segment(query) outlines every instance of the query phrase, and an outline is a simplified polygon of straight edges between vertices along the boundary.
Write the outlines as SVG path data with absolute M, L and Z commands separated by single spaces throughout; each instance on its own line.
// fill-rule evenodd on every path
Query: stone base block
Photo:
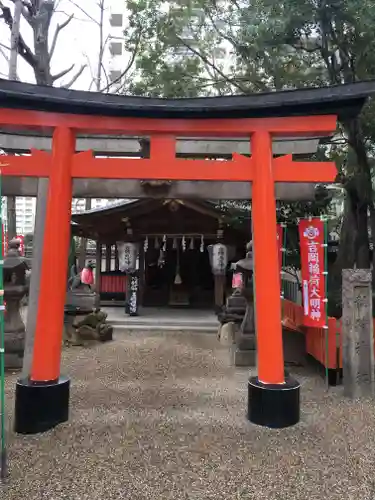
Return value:
M 256 366 L 256 351 L 254 350 L 240 350 L 235 345 L 232 351 L 232 357 L 233 363 L 235 366 L 242 367 L 252 367 Z
M 14 429 L 16 433 L 23 434 L 35 434 L 45 432 L 64 422 L 68 421 L 69 413 L 69 405 L 70 383 L 69 379 L 65 377 L 61 377 L 57 382 L 37 383 L 32 382 L 28 379 L 21 379 L 17 381 L 16 389 L 15 408 L 15 420 Z
M 285 379 L 285 384 L 278 385 L 261 383 L 257 377 L 250 378 L 248 385 L 248 418 L 252 423 L 266 427 L 273 428 L 285 428 L 297 424 L 300 419 L 300 385 L 297 381 L 287 375 Z
M 236 325 L 232 322 L 228 322 L 230 323 L 223 324 L 220 331 L 220 341 L 221 345 L 229 347 L 233 345 L 234 342 L 235 332 Z

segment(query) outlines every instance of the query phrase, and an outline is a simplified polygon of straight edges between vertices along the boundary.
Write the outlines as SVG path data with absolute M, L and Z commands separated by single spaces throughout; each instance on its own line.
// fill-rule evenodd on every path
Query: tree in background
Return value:
M 125 45 L 131 49 L 136 41 L 141 45 L 140 55 L 136 58 L 137 78 L 129 87 L 131 92 L 167 96 L 216 95 L 278 90 L 310 86 L 343 85 L 357 81 L 375 78 L 375 10 L 371 0 L 284 0 L 182 0 L 178 1 L 146 0 L 128 0 L 127 5 L 130 11 L 129 28 L 125 34 Z M 341 231 L 341 242 L 333 277 L 338 291 L 341 284 L 341 269 L 347 267 L 370 268 L 370 247 L 369 234 L 375 235 L 375 209 L 373 191 L 373 159 L 375 143 L 375 106 L 371 100 L 360 117 L 340 124 L 335 138 L 320 149 L 319 155 L 337 160 L 340 172 L 338 179 L 345 190 L 344 216 Z M 220 47 L 226 50 L 226 60 L 216 58 Z
M 17 56 L 21 57 L 32 68 L 36 83 L 42 85 L 54 85 L 61 79 L 71 73 L 71 79 L 63 86 L 67 88 L 71 87 L 83 73 L 86 65 L 81 65 L 78 69 L 72 64 L 56 74 L 51 72 L 51 61 L 55 51 L 61 31 L 65 29 L 73 19 L 73 15 L 68 16 L 64 22 L 58 25 L 53 35 L 51 44 L 49 45 L 51 21 L 57 5 L 56 0 L 14 0 L 8 1 L 0 0 L 0 8 L 1 18 L 9 30 L 11 43 L 9 49 L 9 54 L 4 53 L 7 47 L 2 48 L 4 57 L 9 57 L 9 79 L 17 79 Z M 10 238 L 16 236 L 16 206 L 15 197 L 7 197 L 7 210 L 8 232 Z M 27 21 L 33 35 L 33 49 L 27 44 L 20 28 L 21 18 Z
M 27 44 L 21 30 L 19 34 L 17 47 L 18 53 L 32 69 L 34 73 L 36 83 L 42 85 L 54 85 L 61 79 L 67 75 L 71 74 L 71 78 L 63 87 L 70 88 L 82 74 L 85 69 L 86 65 L 82 65 L 77 69 L 74 63 L 68 66 L 60 72 L 53 74 L 51 70 L 51 63 L 58 41 L 60 33 L 70 24 L 73 19 L 74 15 L 69 15 L 64 22 L 58 25 L 54 33 L 50 33 L 51 23 L 52 17 L 56 9 L 58 2 L 55 0 L 22 0 L 22 17 L 27 23 L 32 30 L 33 42 L 32 48 Z M 16 4 L 16 0 L 7 1 L 5 0 L 0 0 L 0 6 L 1 18 L 11 32 L 14 20 L 12 10 L 12 4 Z

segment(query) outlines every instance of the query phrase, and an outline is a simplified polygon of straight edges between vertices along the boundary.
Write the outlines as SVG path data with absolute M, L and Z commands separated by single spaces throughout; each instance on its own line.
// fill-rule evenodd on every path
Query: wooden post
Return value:
M 115 271 L 119 272 L 119 258 L 117 245 L 115 245 Z
M 60 364 L 67 280 L 67 271 L 70 237 L 72 186 L 71 168 L 75 149 L 75 138 L 72 130 L 65 127 L 59 127 L 54 130 L 52 150 L 53 162 L 49 183 L 41 275 L 34 347 L 30 378 L 18 380 L 16 390 L 15 431 L 21 433 L 33 433 L 45 431 L 68 419 L 69 399 L 69 379 L 60 376 Z
M 140 289 L 139 294 L 139 305 L 142 306 L 143 304 L 143 299 L 145 283 L 145 261 L 146 253 L 143 246 L 143 242 L 140 242 L 139 259 L 139 285 Z
M 257 342 L 256 341 L 258 377 L 251 377 L 248 386 L 248 417 L 251 422 L 264 426 L 276 428 L 288 427 L 297 423 L 300 417 L 300 384 L 290 377 L 284 377 L 283 341 L 282 337 L 279 258 L 277 240 L 276 207 L 274 187 L 272 143 L 271 134 L 267 131 L 257 131 L 252 137 L 252 152 L 254 171 L 252 209 L 255 297 L 255 310 Z
M 49 180 L 46 178 L 40 178 L 38 181 L 38 191 L 36 211 L 33 247 L 32 264 L 32 270 L 30 284 L 27 320 L 26 326 L 25 349 L 22 374 L 22 378 L 26 378 L 30 376 L 32 363 L 36 326 L 39 296 L 40 280 L 42 264 L 42 257 L 45 227 L 48 193 L 48 188 Z
M 252 146 L 255 174 L 253 185 L 252 215 L 253 221 L 254 265 L 256 299 L 255 303 L 256 311 L 258 377 L 260 381 L 267 384 L 284 384 L 284 369 L 281 318 L 280 283 L 280 271 L 278 265 L 277 231 L 276 220 L 276 205 L 274 191 L 274 184 L 272 168 L 272 140 L 269 132 L 256 132 L 252 139 Z
M 110 244 L 109 246 L 107 243 L 105 252 L 106 266 L 105 272 L 109 272 L 111 271 L 111 252 L 112 248 Z
M 95 289 L 96 293 L 95 302 L 95 307 L 98 308 L 100 307 L 100 301 L 101 279 L 101 275 L 102 253 L 102 245 L 100 241 L 96 241 L 96 257 L 95 278 Z
M 215 304 L 215 308 L 219 310 L 224 304 L 224 295 L 226 276 L 219 275 L 215 275 L 214 278 L 214 288 Z
M 60 375 L 60 364 L 62 333 L 66 289 L 68 256 L 69 252 L 72 189 L 71 166 L 75 148 L 74 133 L 68 128 L 56 128 L 53 137 L 53 160 L 54 167 L 51 173 L 49 185 L 41 278 L 34 352 L 31 376 L 32 381 L 57 381 Z
M 343 349 L 343 372 L 344 394 L 351 398 L 374 396 L 374 342 L 372 308 L 372 275 L 370 270 L 364 269 L 344 269 L 342 273 L 342 302 L 343 306 L 342 319 Z

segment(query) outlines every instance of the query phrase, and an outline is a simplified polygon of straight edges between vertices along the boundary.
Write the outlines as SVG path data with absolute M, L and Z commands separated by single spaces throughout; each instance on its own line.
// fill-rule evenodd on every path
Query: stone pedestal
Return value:
M 228 347 L 232 346 L 235 340 L 235 332 L 236 326 L 234 322 L 229 322 L 222 325 L 221 325 L 220 329 L 219 338 L 221 345 Z
M 21 316 L 21 308 L 20 303 L 25 291 L 23 287 L 13 286 L 11 290 L 7 286 L 5 291 L 6 311 L 4 318 L 4 329 L 5 351 L 5 369 L 20 369 L 22 368 L 25 340 L 25 325 Z
M 20 255 L 20 240 L 14 239 L 9 242 L 9 249 L 4 261 L 3 269 L 4 277 L 4 300 L 6 307 L 4 317 L 5 363 L 5 369 L 22 369 L 25 343 L 25 326 L 21 314 L 21 301 L 27 292 L 28 286 L 26 278 L 26 271 L 28 267 L 25 261 Z
M 251 280 L 248 284 L 248 288 L 243 290 L 243 292 L 247 305 L 245 315 L 240 327 L 236 334 L 235 343 L 233 347 L 233 361 L 235 366 L 246 366 L 251 367 L 256 365 L 256 343 L 255 320 L 254 302 L 253 297 L 252 283 Z
M 347 269 L 342 271 L 342 301 L 343 305 L 342 324 L 343 346 L 343 373 L 344 395 L 351 398 L 374 396 L 374 344 L 372 310 L 372 276 L 370 270 L 358 269 Z

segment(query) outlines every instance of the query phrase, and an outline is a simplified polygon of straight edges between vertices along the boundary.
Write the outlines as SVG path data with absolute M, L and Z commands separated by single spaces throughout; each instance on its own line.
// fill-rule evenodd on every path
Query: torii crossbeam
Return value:
M 255 423 L 272 427 L 284 427 L 299 422 L 299 383 L 285 376 L 284 371 L 276 219 L 275 182 L 334 182 L 336 170 L 334 163 L 293 162 L 292 156 L 274 158 L 272 152 L 272 137 L 288 136 L 315 137 L 329 136 L 335 132 L 339 106 L 360 109 L 366 97 L 357 98 L 353 88 L 345 99 L 330 95 L 335 105 L 327 98 L 322 105 L 310 106 L 305 116 L 301 116 L 303 108 L 296 93 L 287 108 L 288 93 L 273 93 L 271 106 L 260 111 L 254 104 L 255 97 L 250 95 L 250 105 L 243 100 L 236 117 L 226 117 L 232 112 L 227 105 L 221 109 L 199 99 L 189 101 L 189 106 L 176 111 L 176 101 L 137 100 L 133 108 L 121 95 L 108 97 L 96 94 L 49 89 L 49 102 L 43 94 L 44 90 L 28 88 L 27 110 L 19 109 L 24 101 L 23 87 L 13 82 L 16 89 L 6 103 L 14 103 L 17 87 L 19 94 L 16 109 L 0 109 L 0 126 L 53 129 L 52 154 L 36 151 L 25 157 L 1 157 L 3 175 L 49 177 L 49 186 L 37 320 L 31 373 L 28 379 L 19 381 L 17 385 L 15 431 L 22 433 L 33 433 L 46 430 L 68 419 L 69 395 L 69 380 L 60 375 L 60 364 L 71 214 L 72 182 L 73 178 L 155 179 L 225 181 L 250 181 L 253 185 L 252 209 L 256 288 L 256 316 L 258 375 L 249 381 L 249 420 Z M 150 159 L 96 158 L 89 152 L 75 154 L 75 137 L 80 132 L 137 134 L 151 137 Z M 248 137 L 251 142 L 252 158 L 234 154 L 231 161 L 193 160 L 177 159 L 175 153 L 176 136 L 210 136 Z M 36 94 L 34 104 L 30 104 L 31 93 Z M 0 107 L 2 103 L 2 84 L 0 79 Z M 64 95 L 66 107 L 60 105 Z

